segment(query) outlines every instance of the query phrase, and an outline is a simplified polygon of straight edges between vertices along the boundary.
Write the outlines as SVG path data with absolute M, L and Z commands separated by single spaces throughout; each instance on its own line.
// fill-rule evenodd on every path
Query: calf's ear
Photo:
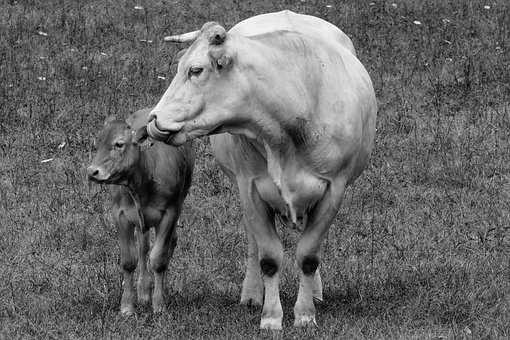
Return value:
M 146 127 L 145 125 L 140 128 L 136 130 L 132 131 L 132 140 L 133 144 L 139 145 L 143 143 L 147 138 L 148 137 L 147 126 Z

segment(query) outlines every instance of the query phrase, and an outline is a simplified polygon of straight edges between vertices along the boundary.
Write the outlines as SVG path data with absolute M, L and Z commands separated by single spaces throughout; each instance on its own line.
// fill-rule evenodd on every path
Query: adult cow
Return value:
M 279 296 L 279 282 L 283 253 L 282 245 L 275 230 L 274 215 L 279 214 L 303 230 L 297 246 L 296 262 L 300 270 L 300 281 L 298 295 L 294 310 L 296 327 L 315 323 L 315 310 L 313 298 L 322 298 L 322 286 L 318 270 L 320 246 L 340 206 L 346 186 L 358 177 L 367 164 L 373 145 L 377 105 L 370 77 L 356 56 L 350 39 L 334 25 L 315 17 L 284 11 L 252 17 L 239 23 L 228 31 L 216 23 L 206 23 L 201 30 L 164 39 L 176 42 L 193 42 L 179 62 L 177 74 L 151 114 L 152 120 L 148 126 L 149 135 L 170 144 L 178 145 L 193 138 L 225 132 L 231 133 L 210 138 L 218 161 L 239 187 L 249 243 L 246 279 L 243 283 L 241 302 L 262 302 L 263 287 L 264 296 L 260 328 L 281 329 L 283 314 Z M 261 269 L 263 286 L 260 282 Z
M 155 241 L 149 256 L 149 262 L 154 275 L 154 288 L 152 296 L 152 307 L 155 313 L 164 311 L 164 279 L 168 264 L 177 242 L 176 226 L 183 202 L 190 187 L 194 163 L 194 152 L 190 142 L 178 148 L 157 142 L 150 148 L 142 147 L 142 143 L 147 136 L 146 126 L 150 109 L 143 109 L 134 113 L 125 121 L 113 117 L 107 120 L 96 141 L 97 152 L 91 164 L 87 169 L 89 179 L 97 183 L 115 184 L 112 189 L 112 197 L 113 205 L 112 214 L 118 230 L 121 258 L 124 279 L 120 312 L 126 316 L 135 312 L 133 276 L 138 261 L 139 275 L 137 285 L 138 301 L 146 305 L 151 299 L 151 278 L 147 266 L 147 255 L 149 248 L 149 228 L 154 227 L 156 231 Z M 135 246 L 135 234 L 138 242 Z

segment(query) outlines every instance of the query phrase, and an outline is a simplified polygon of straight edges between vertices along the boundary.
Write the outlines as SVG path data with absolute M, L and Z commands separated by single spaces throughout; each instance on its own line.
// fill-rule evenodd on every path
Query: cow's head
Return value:
M 240 119 L 239 115 L 233 116 L 241 110 L 244 94 L 242 80 L 236 67 L 236 58 L 233 37 L 221 26 L 216 23 L 206 23 L 201 30 L 181 35 L 164 38 L 168 41 L 181 42 L 193 42 L 180 59 L 176 76 L 150 115 L 151 121 L 148 126 L 148 133 L 152 138 L 163 141 L 169 144 L 179 145 L 190 139 L 219 132 L 228 124 L 237 124 L 236 119 Z
M 125 121 L 114 119 L 116 118 L 113 117 L 106 119 L 104 127 L 100 132 L 95 140 L 95 143 L 97 151 L 91 164 L 87 169 L 87 173 L 89 180 L 100 183 L 117 184 L 126 184 L 129 176 L 135 168 L 140 156 L 140 149 L 139 145 L 146 139 L 147 135 L 145 126 L 137 131 L 133 131 Z

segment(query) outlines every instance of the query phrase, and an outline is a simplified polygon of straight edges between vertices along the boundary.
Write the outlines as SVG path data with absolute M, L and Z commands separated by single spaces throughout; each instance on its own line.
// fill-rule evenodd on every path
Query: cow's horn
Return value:
M 200 30 L 196 30 L 196 31 L 185 33 L 184 34 L 168 36 L 164 38 L 164 41 L 169 42 L 173 42 L 182 43 L 194 41 L 198 36 L 200 32 Z

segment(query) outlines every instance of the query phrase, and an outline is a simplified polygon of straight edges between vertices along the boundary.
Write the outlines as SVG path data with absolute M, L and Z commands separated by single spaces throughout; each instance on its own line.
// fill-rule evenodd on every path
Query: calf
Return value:
M 172 255 L 177 242 L 176 227 L 183 202 L 190 186 L 194 163 L 194 153 L 190 143 L 176 148 L 156 141 L 150 148 L 140 146 L 147 137 L 146 126 L 150 109 L 144 109 L 134 113 L 125 121 L 112 118 L 108 119 L 96 140 L 97 151 L 92 163 L 87 169 L 88 178 L 96 183 L 117 184 L 112 186 L 113 218 L 118 229 L 121 257 L 121 264 L 124 278 L 120 312 L 126 316 L 134 313 L 134 280 L 133 276 L 138 260 L 139 274 L 137 285 L 138 303 L 148 304 L 151 297 L 151 278 L 147 266 L 147 255 L 149 248 L 149 227 L 155 227 L 156 237 L 149 258 L 149 263 L 154 275 L 154 288 L 152 296 L 152 305 L 154 313 L 164 311 L 164 279 L 169 260 Z M 138 243 L 135 247 L 135 233 Z

